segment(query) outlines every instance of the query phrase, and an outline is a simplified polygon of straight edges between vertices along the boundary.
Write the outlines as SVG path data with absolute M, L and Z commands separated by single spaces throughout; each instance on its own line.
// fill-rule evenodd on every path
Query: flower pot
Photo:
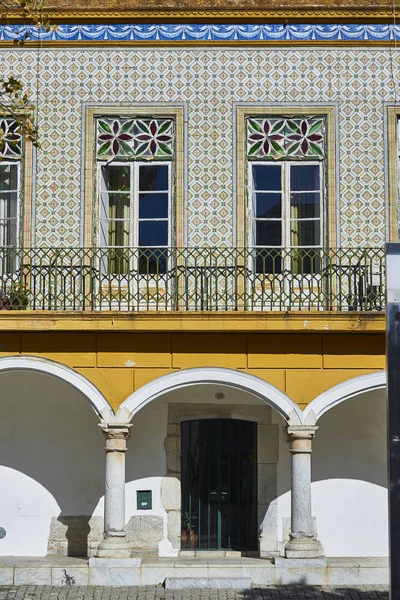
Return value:
M 198 534 L 192 529 L 190 532 L 190 537 L 189 535 L 190 543 L 190 548 L 193 549 L 197 548 L 198 540 Z
M 181 532 L 181 547 L 183 548 L 187 548 L 188 546 L 188 532 L 186 529 L 182 529 Z

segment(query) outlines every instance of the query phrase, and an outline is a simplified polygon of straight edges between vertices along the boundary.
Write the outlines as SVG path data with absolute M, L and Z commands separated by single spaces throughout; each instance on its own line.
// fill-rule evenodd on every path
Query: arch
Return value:
M 86 378 L 71 368 L 55 361 L 39 357 L 31 356 L 14 356 L 0 358 L 0 374 L 5 372 L 24 371 L 39 372 L 67 382 L 83 394 L 98 417 L 105 422 L 111 422 L 115 421 L 114 411 L 102 393 Z
M 314 399 L 305 409 L 303 415 L 303 420 L 304 424 L 315 424 L 322 415 L 335 406 L 361 393 L 382 389 L 386 387 L 386 371 L 382 371 L 356 377 L 341 383 L 324 392 Z
M 257 377 L 242 372 L 224 368 L 214 368 L 202 367 L 181 370 L 158 378 L 142 387 L 127 398 L 121 405 L 116 416 L 119 421 L 131 420 L 136 413 L 149 403 L 164 394 L 181 388 L 199 384 L 220 384 L 242 390 L 260 399 L 276 409 L 283 418 L 293 424 L 300 424 L 302 420 L 302 412 L 295 402 L 276 387 Z

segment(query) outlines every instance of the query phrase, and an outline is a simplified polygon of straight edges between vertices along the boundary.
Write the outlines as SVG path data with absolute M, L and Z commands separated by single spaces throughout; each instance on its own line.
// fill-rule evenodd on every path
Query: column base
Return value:
M 126 541 L 125 537 L 116 537 L 111 536 L 107 537 L 99 544 L 97 552 L 97 557 L 104 558 L 130 558 L 132 555 L 132 546 Z
M 286 558 L 301 559 L 310 559 L 319 558 L 324 556 L 324 551 L 320 541 L 313 537 L 292 537 L 285 547 L 285 554 Z

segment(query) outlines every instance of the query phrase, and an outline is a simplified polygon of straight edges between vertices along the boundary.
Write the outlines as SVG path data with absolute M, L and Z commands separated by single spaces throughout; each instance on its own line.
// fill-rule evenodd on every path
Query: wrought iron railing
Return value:
M 85 249 L 57 248 L 21 249 L 0 248 L 0 309 L 22 310 L 164 311 L 358 311 L 384 311 L 385 293 L 384 248 L 319 249 L 208 248 L 166 248 Z

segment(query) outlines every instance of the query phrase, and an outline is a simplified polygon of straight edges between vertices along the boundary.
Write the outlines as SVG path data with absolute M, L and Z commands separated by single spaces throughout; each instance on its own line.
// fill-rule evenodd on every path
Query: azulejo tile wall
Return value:
M 338 111 L 339 176 L 340 242 L 343 246 L 380 245 L 385 240 L 384 103 L 394 100 L 393 81 L 399 81 L 398 62 L 389 48 L 303 47 L 172 48 L 152 46 L 147 48 L 42 48 L 2 49 L 2 64 L 15 74 L 21 75 L 38 104 L 38 120 L 41 133 L 41 149 L 37 152 L 36 213 L 35 246 L 57 245 L 76 246 L 81 243 L 81 220 L 82 118 L 84 103 L 185 102 L 187 107 L 187 187 L 186 200 L 187 242 L 190 246 L 234 244 L 234 103 L 282 103 L 282 114 L 286 103 L 337 103 Z

